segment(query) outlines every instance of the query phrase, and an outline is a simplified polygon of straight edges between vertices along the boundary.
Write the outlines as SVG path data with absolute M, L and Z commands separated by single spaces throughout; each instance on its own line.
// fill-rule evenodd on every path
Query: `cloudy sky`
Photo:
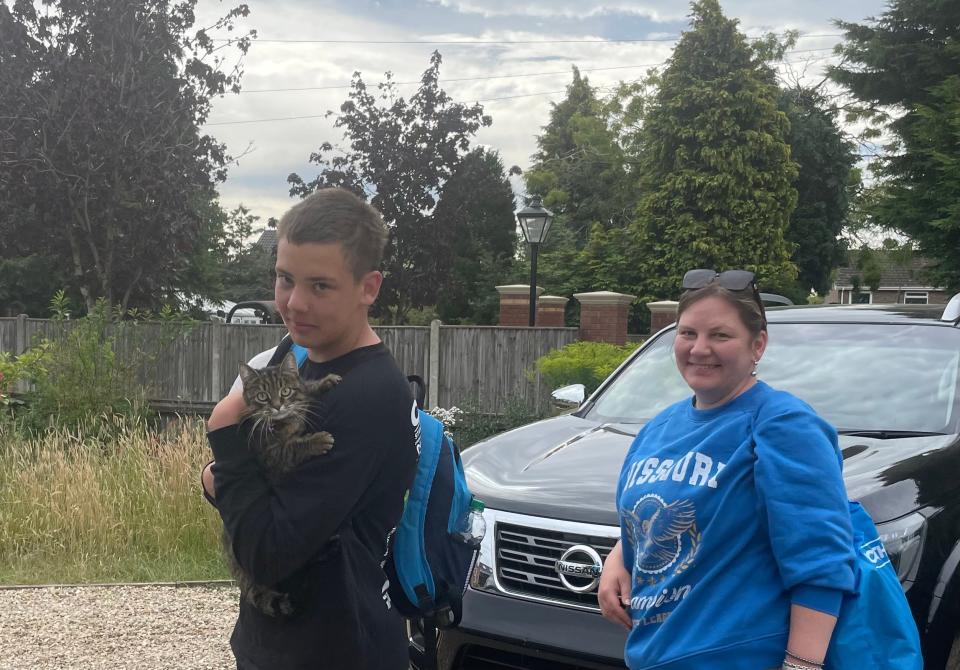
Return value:
M 242 155 L 220 188 L 222 205 L 231 209 L 242 202 L 265 222 L 268 216 L 280 216 L 292 203 L 285 178 L 293 171 L 310 180 L 317 171 L 308 161 L 310 153 L 326 140 L 336 145 L 343 137 L 323 115 L 345 101 L 352 72 L 359 71 L 368 85 L 376 84 L 389 69 L 397 82 L 415 82 L 401 87 L 402 94 L 412 94 L 434 48 L 442 53 L 441 84 L 454 99 L 466 103 L 481 102 L 494 123 L 480 132 L 475 141 L 499 151 L 506 166 L 528 167 L 538 131 L 547 122 L 552 102 L 562 100 L 574 64 L 603 92 L 620 81 L 642 78 L 646 70 L 668 58 L 678 35 L 687 28 L 688 3 L 675 0 L 391 0 L 246 0 L 252 11 L 241 27 L 257 29 L 259 35 L 244 61 L 243 93 L 217 100 L 205 131 L 226 143 L 232 155 Z M 726 15 L 737 18 L 748 37 L 794 29 L 802 33 L 795 50 L 787 56 L 788 67 L 810 79 L 821 76 L 824 65 L 837 61 L 830 50 L 841 39 L 832 19 L 859 21 L 882 14 L 886 7 L 884 0 L 720 0 Z M 199 0 L 198 17 L 202 23 L 233 4 L 216 0 Z

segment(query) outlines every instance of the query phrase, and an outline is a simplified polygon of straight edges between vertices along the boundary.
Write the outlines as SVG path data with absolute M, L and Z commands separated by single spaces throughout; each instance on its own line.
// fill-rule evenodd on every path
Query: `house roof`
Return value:
M 881 275 L 879 285 L 884 288 L 930 288 L 931 284 L 929 279 L 925 277 L 925 269 L 931 265 L 930 260 L 914 254 L 905 262 L 893 254 L 880 250 L 873 250 L 874 254 L 881 270 Z M 838 287 L 851 287 L 853 276 L 860 276 L 862 285 L 864 272 L 857 267 L 857 261 L 860 251 L 852 250 L 848 252 L 849 260 L 848 265 L 837 268 L 835 284 Z
M 277 247 L 277 232 L 275 228 L 266 228 L 261 234 L 257 241 L 254 244 L 255 247 L 264 249 L 272 254 Z

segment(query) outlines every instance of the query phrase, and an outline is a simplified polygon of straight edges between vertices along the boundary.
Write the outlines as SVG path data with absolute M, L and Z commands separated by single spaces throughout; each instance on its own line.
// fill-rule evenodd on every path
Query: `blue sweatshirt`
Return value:
M 633 623 L 624 655 L 630 670 L 762 670 L 781 665 L 787 640 L 791 602 L 836 616 L 844 593 L 854 588 L 852 534 L 835 430 L 801 400 L 759 382 L 722 407 L 698 411 L 689 398 L 666 409 L 642 428 L 627 454 L 617 488 L 624 564 L 633 575 L 630 612 Z

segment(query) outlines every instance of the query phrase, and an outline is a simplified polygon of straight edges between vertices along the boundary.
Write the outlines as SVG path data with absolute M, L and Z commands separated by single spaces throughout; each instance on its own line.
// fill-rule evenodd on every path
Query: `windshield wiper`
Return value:
M 838 430 L 839 435 L 865 437 L 879 439 L 896 439 L 917 437 L 938 436 L 946 435 L 944 433 L 938 432 L 916 431 L 892 430 Z

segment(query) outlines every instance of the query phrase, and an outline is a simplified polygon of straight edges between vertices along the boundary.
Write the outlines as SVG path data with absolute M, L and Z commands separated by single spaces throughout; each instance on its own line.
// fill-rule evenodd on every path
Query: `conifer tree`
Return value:
M 867 214 L 878 228 L 899 230 L 918 243 L 920 252 L 935 261 L 933 281 L 960 288 L 960 48 L 960 4 L 954 0 L 891 0 L 888 11 L 868 24 L 837 23 L 846 33 L 846 42 L 840 47 L 846 63 L 830 70 L 831 78 L 848 88 L 861 103 L 859 113 L 879 123 L 892 137 L 885 154 L 873 166 L 880 183 L 867 207 Z
M 750 269 L 756 272 L 764 288 L 777 290 L 789 285 L 797 275 L 784 234 L 798 196 L 792 184 L 797 174 L 787 141 L 789 122 L 777 105 L 779 94 L 774 77 L 737 28 L 737 21 L 724 16 L 717 0 L 699 0 L 692 5 L 692 27 L 680 39 L 658 82 L 659 88 L 645 116 L 641 140 L 640 202 L 633 230 L 642 296 L 662 299 L 678 295 L 681 277 L 687 269 L 699 267 Z
M 636 201 L 636 192 L 626 166 L 627 160 L 612 126 L 610 102 L 599 98 L 587 79 L 574 66 L 573 77 L 564 100 L 553 105 L 549 121 L 537 139 L 538 150 L 533 157 L 534 165 L 524 175 L 528 192 L 542 196 L 544 206 L 554 212 L 555 219 L 539 260 L 538 283 L 549 292 L 561 295 L 612 287 L 603 285 L 609 274 L 599 275 L 592 269 L 591 256 L 587 252 L 594 229 L 602 236 L 604 231 L 622 229 L 629 224 Z M 518 272 L 528 264 L 520 263 L 517 267 Z M 517 281 L 529 281 L 518 275 Z M 606 254 L 606 246 L 598 253 Z
M 789 117 L 791 157 L 798 165 L 799 172 L 795 185 L 798 195 L 798 203 L 791 216 L 785 235 L 793 249 L 791 258 L 798 268 L 798 276 L 794 291 L 785 293 L 796 302 L 803 302 L 812 288 L 823 296 L 830 288 L 832 270 L 844 261 L 845 245 L 842 234 L 849 220 L 848 215 L 851 184 L 859 182 L 858 174 L 853 170 L 857 157 L 854 145 L 844 137 L 837 120 L 837 111 L 831 108 L 819 90 L 796 86 L 782 93 L 779 106 Z

